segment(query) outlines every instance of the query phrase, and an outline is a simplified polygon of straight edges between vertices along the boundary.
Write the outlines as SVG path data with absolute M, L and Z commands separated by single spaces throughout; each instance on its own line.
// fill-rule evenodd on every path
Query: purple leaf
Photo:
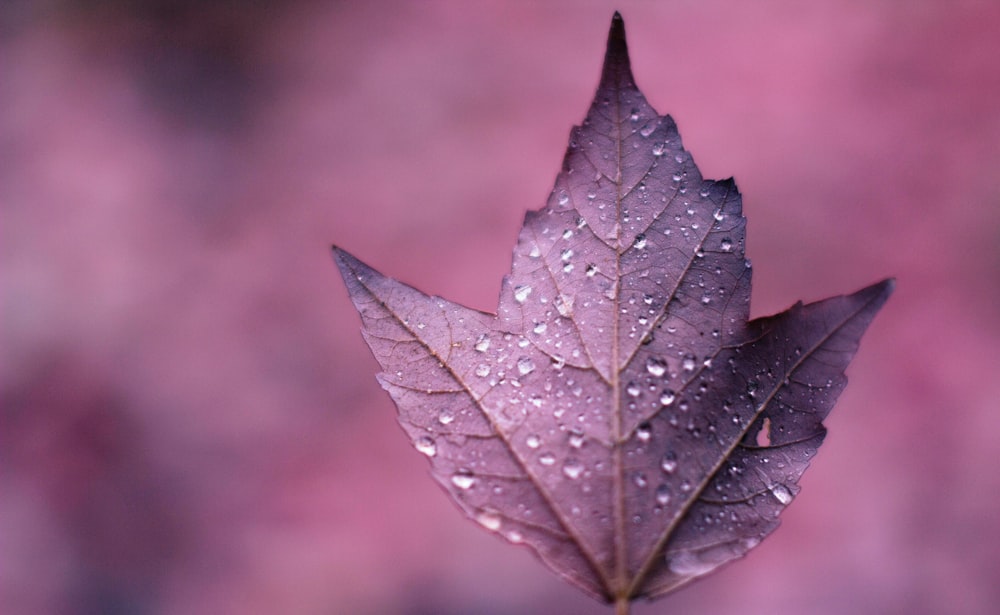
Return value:
M 615 14 L 599 89 L 583 125 L 573 129 L 563 167 L 546 207 L 527 214 L 515 248 L 511 275 L 504 279 L 497 315 L 482 313 L 421 292 L 386 277 L 335 246 L 334 256 L 363 322 L 364 337 L 383 369 L 378 379 L 398 406 L 400 422 L 416 449 L 429 458 L 434 477 L 469 517 L 514 543 L 529 545 L 549 567 L 594 597 L 627 606 L 629 599 L 660 596 L 746 553 L 777 527 L 779 514 L 799 492 L 798 480 L 825 436 L 822 422 L 846 383 L 844 372 L 866 327 L 894 288 L 892 280 L 748 323 L 751 269 L 744 257 L 745 220 L 734 181 L 703 180 L 669 116 L 658 116 L 637 88 L 631 73 L 621 17 Z

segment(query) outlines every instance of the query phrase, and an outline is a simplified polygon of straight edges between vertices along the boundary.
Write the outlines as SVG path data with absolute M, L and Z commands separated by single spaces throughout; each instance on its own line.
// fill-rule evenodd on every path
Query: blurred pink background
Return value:
M 992 614 L 1000 600 L 1000 41 L 1000 5 L 994 2 L 508 2 L 87 2 L 6 2 L 0 10 L 0 237 L 3 340 L 0 346 L 0 611 L 6 614 L 485 614 L 610 612 L 546 571 L 525 549 L 509 546 L 463 518 L 428 477 L 426 461 L 406 442 L 359 332 L 359 322 L 327 251 L 334 241 L 389 275 L 476 308 L 492 311 L 524 211 L 543 205 L 559 168 L 571 125 L 580 122 L 594 93 L 612 9 L 625 17 L 637 81 L 655 108 L 676 118 L 686 145 L 707 178 L 735 177 L 743 193 L 755 277 L 753 313 L 762 315 L 896 275 L 898 291 L 875 321 L 849 371 L 851 383 L 827 423 L 831 432 L 778 532 L 742 561 L 660 602 L 637 604 L 635 614 Z

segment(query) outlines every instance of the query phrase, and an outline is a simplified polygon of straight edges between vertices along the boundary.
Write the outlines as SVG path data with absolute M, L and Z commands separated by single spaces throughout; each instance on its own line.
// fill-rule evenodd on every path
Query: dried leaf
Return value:
M 823 420 L 846 383 L 844 372 L 866 327 L 892 291 L 892 281 L 748 322 L 751 270 L 745 258 L 741 198 L 732 180 L 704 180 L 682 144 L 674 121 L 653 111 L 633 82 L 621 17 L 613 18 L 601 83 L 583 126 L 573 129 L 563 168 L 545 208 L 527 214 L 515 249 L 511 274 L 504 281 L 497 315 L 482 313 L 421 292 L 384 276 L 335 246 L 334 255 L 364 325 L 364 337 L 384 370 L 378 378 L 398 406 L 400 422 L 418 451 L 429 457 L 433 475 L 469 517 L 513 543 L 529 545 L 549 567 L 594 597 L 626 606 L 628 600 L 665 594 L 752 549 L 778 525 L 778 516 L 799 492 L 798 479 L 824 438 Z

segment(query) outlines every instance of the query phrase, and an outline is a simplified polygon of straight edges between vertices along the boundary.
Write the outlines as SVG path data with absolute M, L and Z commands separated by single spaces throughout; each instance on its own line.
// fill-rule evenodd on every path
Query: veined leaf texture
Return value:
M 744 255 L 745 219 L 735 182 L 704 179 L 683 145 L 673 119 L 656 114 L 637 87 L 631 72 L 622 18 L 613 17 L 600 85 L 583 125 L 573 129 L 562 169 L 545 207 L 527 214 L 515 248 L 511 273 L 504 279 L 497 314 L 486 314 L 424 293 L 380 274 L 337 246 L 333 253 L 362 321 L 364 337 L 383 370 L 378 379 L 397 405 L 400 423 L 416 449 L 429 458 L 432 475 L 470 518 L 512 543 L 527 545 L 554 571 L 593 597 L 612 603 L 624 614 L 631 599 L 661 596 L 745 554 L 777 527 L 779 515 L 799 493 L 798 480 L 825 437 L 823 422 L 846 383 L 844 372 L 867 326 L 894 289 L 890 279 L 848 295 L 795 306 L 775 316 L 749 321 L 751 267 Z

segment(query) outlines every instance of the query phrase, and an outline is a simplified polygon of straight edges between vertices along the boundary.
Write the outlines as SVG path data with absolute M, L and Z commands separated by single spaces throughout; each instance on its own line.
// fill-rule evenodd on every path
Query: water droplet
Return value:
M 585 441 L 585 436 L 583 432 L 577 429 L 571 429 L 568 433 L 568 440 L 571 447 L 576 448 L 581 448 Z
M 480 377 L 485 377 L 489 376 L 491 370 L 489 366 L 485 364 L 479 364 L 475 370 L 475 374 Z
M 642 442 L 647 442 L 650 440 L 652 433 L 652 426 L 647 422 L 643 422 L 638 425 L 636 429 L 636 437 Z
M 490 343 L 489 337 L 485 334 L 481 334 L 478 338 L 474 346 L 474 349 L 479 352 L 484 352 L 489 349 Z
M 640 134 L 644 137 L 649 137 L 655 130 L 657 125 L 656 122 L 651 121 L 644 126 L 640 131 Z
M 527 285 L 523 285 L 515 287 L 514 292 L 514 296 L 515 300 L 519 303 L 523 303 L 528 297 L 532 291 L 531 286 Z
M 661 460 L 661 468 L 665 473 L 669 474 L 673 474 L 676 470 L 678 465 L 675 454 L 671 452 L 667 452 Z
M 562 234 L 562 239 L 567 240 L 571 238 L 574 232 L 570 229 L 565 229 Z
M 559 205 L 566 205 L 569 201 L 569 195 L 565 192 L 561 192 L 558 198 L 558 201 Z
M 518 544 L 523 541 L 523 537 L 522 533 L 516 530 L 510 530 L 506 535 L 507 540 L 514 544 Z
M 676 397 L 676 393 L 671 389 L 665 389 L 662 393 L 659 399 L 660 403 L 664 406 L 669 406 L 675 401 Z
M 500 529 L 501 525 L 501 517 L 496 511 L 485 509 L 479 512 L 476 516 L 476 521 L 485 528 L 491 531 L 496 531 Z
M 432 457 L 436 455 L 436 446 L 435 442 L 431 437 L 423 436 L 416 439 L 414 443 L 416 450 L 429 457 Z
M 532 359 L 528 357 L 523 357 L 517 360 L 517 368 L 520 375 L 526 375 L 530 373 L 535 370 L 535 365 Z
M 570 262 L 565 264 L 562 268 L 563 272 L 568 274 L 572 272 L 574 268 L 575 268 L 573 263 Z
M 641 390 L 639 385 L 633 382 L 629 382 L 626 387 L 626 392 L 629 396 L 634 397 L 639 397 Z
M 640 117 L 639 113 L 637 109 L 632 109 L 629 117 L 630 121 L 634 122 L 638 121 Z
M 569 479 L 576 479 L 580 477 L 584 470 L 584 465 L 578 460 L 574 458 L 571 458 L 567 460 L 563 466 L 563 472 Z
M 449 409 L 443 409 L 439 411 L 438 418 L 439 423 L 443 425 L 447 425 L 451 423 L 455 420 L 455 416 L 453 412 Z
M 551 358 L 551 363 L 553 368 L 557 370 L 561 370 L 565 366 L 566 362 L 565 358 L 559 355 L 553 355 Z
M 647 244 L 647 240 L 645 234 L 641 234 L 636 237 L 633 246 L 634 248 L 640 250 L 645 248 Z
M 593 264 L 589 264 L 587 267 L 585 272 L 588 277 L 594 277 L 598 271 L 598 270 L 597 266 Z
M 537 449 L 541 445 L 541 441 L 540 437 L 536 434 L 529 434 L 526 438 L 525 442 L 528 447 L 532 449 Z
M 467 490 L 473 487 L 476 483 L 476 479 L 470 470 L 461 469 L 452 474 L 451 481 L 458 489 Z
M 557 310 L 562 317 L 570 317 L 573 312 L 573 297 L 560 294 L 555 303 Z
M 648 357 L 646 364 L 646 368 L 649 374 L 655 377 L 661 377 L 666 373 L 667 367 L 665 362 L 661 359 L 657 357 Z
M 545 332 L 547 328 L 547 324 L 544 322 L 539 322 L 534 325 L 533 330 L 534 333 L 539 335 Z
M 572 249 L 566 249 L 561 252 L 560 257 L 563 262 L 567 261 L 572 257 L 574 253 Z
M 783 505 L 787 505 L 792 501 L 793 497 L 790 491 L 783 485 L 779 484 L 775 484 L 769 488 L 773 496 Z
M 661 506 L 666 506 L 670 502 L 671 498 L 670 490 L 668 485 L 665 484 L 661 484 L 657 487 L 655 496 L 657 503 Z
M 717 221 L 722 221 L 725 219 L 726 215 L 727 214 L 723 213 L 721 209 L 717 210 L 713 213 L 713 218 Z M 703 194 L 702 196 L 707 196 L 707 194 Z
M 633 480 L 637 487 L 642 488 L 647 487 L 648 483 L 646 475 L 640 472 L 634 475 Z
M 555 462 L 555 458 L 553 454 L 549 453 L 543 453 L 539 458 L 539 463 L 546 466 L 552 466 Z
M 537 244 L 533 244 L 531 249 L 529 252 L 529 258 L 539 258 L 541 254 L 540 248 Z
M 696 358 L 692 355 L 688 354 L 683 356 L 682 361 L 682 368 L 686 371 L 693 371 L 696 366 Z
M 662 156 L 665 152 L 665 144 L 661 142 L 653 145 L 652 152 L 654 156 L 658 157 Z
M 733 241 L 729 238 L 723 238 L 720 244 L 720 248 L 725 252 L 730 252 L 733 246 Z

